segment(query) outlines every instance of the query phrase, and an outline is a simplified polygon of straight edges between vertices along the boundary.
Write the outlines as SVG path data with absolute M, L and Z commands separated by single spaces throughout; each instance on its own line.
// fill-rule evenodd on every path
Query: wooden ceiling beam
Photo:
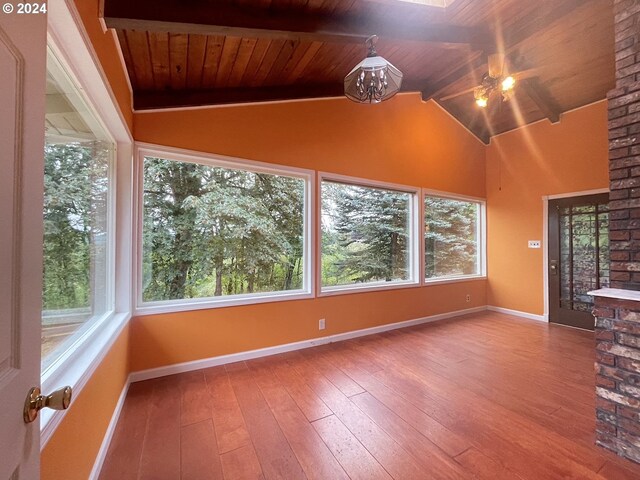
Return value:
M 302 86 L 252 87 L 203 90 L 155 91 L 138 91 L 134 96 L 134 110 L 149 110 L 201 106 L 226 105 L 308 99 L 317 98 L 344 97 L 343 84 L 330 85 Z
M 188 34 L 217 35 L 258 38 L 297 39 L 312 41 L 348 43 L 360 43 L 373 34 L 386 39 L 435 43 L 445 46 L 469 46 L 473 49 L 485 49 L 493 41 L 487 29 L 475 27 L 420 23 L 413 21 L 409 9 L 405 17 L 399 13 L 392 18 L 380 18 L 372 15 L 344 16 L 323 15 L 294 12 L 273 12 L 267 9 L 244 6 L 223 2 L 212 2 L 208 0 L 164 0 L 160 2 L 153 0 L 104 0 L 103 13 L 106 26 L 118 30 L 134 30 Z M 406 7 L 398 5 L 398 13 Z
M 229 88 L 202 90 L 195 90 L 137 91 L 134 96 L 134 109 L 138 111 L 199 106 L 227 105 L 309 99 L 344 97 L 344 84 L 322 84 L 320 85 L 299 85 L 260 87 Z M 416 82 L 404 82 L 401 89 L 401 93 L 420 92 Z
M 549 119 L 551 123 L 555 123 L 559 122 L 562 109 L 548 91 L 540 83 L 537 79 L 533 78 L 520 80 L 518 88 L 524 91 L 531 99 L 542 113 Z

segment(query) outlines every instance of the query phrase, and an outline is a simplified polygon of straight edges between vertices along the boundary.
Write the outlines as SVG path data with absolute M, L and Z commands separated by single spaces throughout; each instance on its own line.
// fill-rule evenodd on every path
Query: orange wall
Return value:
M 148 113 L 136 113 L 134 117 L 134 138 L 139 141 L 323 171 L 485 197 L 484 169 L 485 147 L 433 102 L 423 103 L 419 94 L 405 94 L 379 105 L 360 105 L 345 99 L 307 101 L 273 104 Z
M 86 480 L 91 472 L 108 426 L 129 373 L 129 328 L 127 325 L 122 332 L 85 386 L 73 401 L 63 420 L 41 453 L 41 480 Z
M 605 101 L 562 115 L 560 124 L 553 125 L 545 121 L 493 138 L 487 150 L 488 259 L 487 300 L 490 305 L 536 314 L 544 314 L 543 263 L 543 250 L 527 249 L 528 240 L 545 240 L 543 236 L 543 196 L 608 188 L 607 105 Z
M 98 15 L 99 11 L 100 0 L 75 0 L 75 5 L 102 68 L 124 119 L 131 132 L 133 123 L 132 100 L 131 93 L 128 83 L 125 68 L 120 60 L 116 34 L 114 30 L 104 31 Z
M 485 193 L 485 147 L 432 102 L 425 103 L 416 95 L 401 95 L 388 103 L 377 105 L 358 105 L 344 99 L 134 114 L 134 136 L 136 140 L 231 156 L 483 197 Z M 484 280 L 462 283 L 370 293 L 351 294 L 314 299 L 156 315 L 134 318 L 131 328 L 131 366 L 134 371 L 319 337 L 317 320 L 325 317 L 327 326 L 323 336 L 484 305 L 486 288 Z M 465 302 L 465 294 L 471 294 L 472 302 Z

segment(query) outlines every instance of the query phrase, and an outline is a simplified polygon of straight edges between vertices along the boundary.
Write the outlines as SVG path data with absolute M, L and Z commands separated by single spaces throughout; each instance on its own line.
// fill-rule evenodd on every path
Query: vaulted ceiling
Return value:
M 104 20 L 117 33 L 134 93 L 134 107 L 139 110 L 204 105 L 214 105 L 342 96 L 344 76 L 365 56 L 364 39 L 373 34 L 379 35 L 378 52 L 404 73 L 403 90 L 421 92 L 424 100 L 433 99 L 486 143 L 491 136 L 545 118 L 555 122 L 563 112 L 600 100 L 614 84 L 613 0 L 164 0 L 104 0 Z M 494 101 L 484 110 L 475 105 L 472 92 L 451 97 L 478 84 L 486 71 L 489 53 L 505 52 L 507 68 L 512 72 L 529 72 L 517 85 L 514 98 L 507 102 Z

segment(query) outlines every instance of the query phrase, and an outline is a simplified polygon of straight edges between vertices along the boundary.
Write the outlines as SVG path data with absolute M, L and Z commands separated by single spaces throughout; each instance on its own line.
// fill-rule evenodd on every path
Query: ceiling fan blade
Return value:
M 477 87 L 474 86 L 464 90 L 446 96 L 439 99 L 441 101 L 445 101 L 467 94 L 473 92 Z
M 516 72 L 512 74 L 516 79 L 517 80 L 522 80 L 535 77 L 540 75 L 542 69 L 538 68 L 531 68 L 533 69 L 529 69 Z
M 489 56 L 489 75 L 494 78 L 500 78 L 504 75 L 511 75 L 518 81 L 539 76 L 541 72 L 541 68 L 534 68 L 511 73 L 509 73 L 505 67 L 504 61 L 505 57 L 503 54 L 494 54 Z M 474 86 L 440 98 L 439 101 L 447 101 L 473 92 L 478 86 Z M 498 70 L 498 66 L 500 67 L 497 76 L 494 76 Z M 497 69 L 492 71 L 492 68 Z
M 505 55 L 500 53 L 496 53 L 488 56 L 488 68 L 489 76 L 493 78 L 498 78 L 502 77 L 505 67 Z

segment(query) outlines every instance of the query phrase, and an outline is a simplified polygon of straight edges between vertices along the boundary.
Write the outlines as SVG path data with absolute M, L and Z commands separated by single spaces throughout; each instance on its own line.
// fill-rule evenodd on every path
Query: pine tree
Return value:
M 477 226 L 478 204 L 475 203 L 435 197 L 427 197 L 425 201 L 425 244 L 426 278 L 457 275 L 463 275 L 476 273 L 477 267 Z
M 304 181 L 293 178 L 149 158 L 145 162 L 145 275 L 144 298 L 150 300 L 189 298 L 296 289 L 302 287 L 302 277 Z
M 324 182 L 322 188 L 323 228 L 323 255 L 328 261 L 323 261 L 323 285 L 329 285 L 383 281 L 403 280 L 409 278 L 409 233 L 411 205 L 411 194 L 329 182 Z
M 50 310 L 86 308 L 96 309 L 95 300 L 92 296 L 93 283 L 103 284 L 106 279 L 97 277 L 106 276 L 105 266 L 98 262 L 104 262 L 106 243 L 108 189 L 109 185 L 108 166 L 110 147 L 99 142 L 61 144 L 47 143 L 44 152 L 44 212 L 43 310 Z

